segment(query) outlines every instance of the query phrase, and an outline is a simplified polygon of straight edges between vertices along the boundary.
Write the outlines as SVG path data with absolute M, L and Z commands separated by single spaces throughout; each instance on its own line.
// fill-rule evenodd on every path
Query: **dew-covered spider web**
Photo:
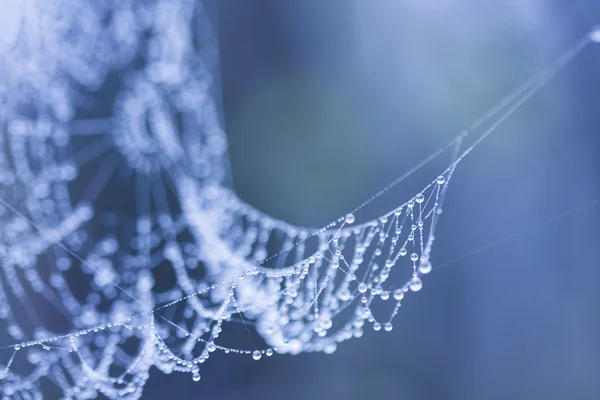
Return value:
M 215 351 L 260 359 L 277 353 L 334 352 L 341 342 L 362 336 L 365 329 L 390 331 L 406 295 L 419 291 L 432 267 L 431 258 L 436 228 L 451 179 L 459 162 L 591 43 L 600 41 L 600 30 L 592 31 L 442 147 L 350 212 L 318 229 L 295 226 L 261 212 L 239 198 L 232 188 L 227 150 L 218 101 L 218 43 L 203 3 L 190 0 L 21 0 L 4 4 L 0 27 L 0 279 L 0 331 L 8 333 L 0 350 L 0 389 L 4 397 L 24 399 L 44 398 L 48 392 L 64 398 L 140 398 L 152 367 L 166 373 L 186 372 L 197 382 L 201 367 Z M 443 158 L 444 167 L 409 198 L 378 218 L 363 220 L 362 209 L 427 164 Z M 229 331 L 241 330 L 249 340 L 241 344 Z

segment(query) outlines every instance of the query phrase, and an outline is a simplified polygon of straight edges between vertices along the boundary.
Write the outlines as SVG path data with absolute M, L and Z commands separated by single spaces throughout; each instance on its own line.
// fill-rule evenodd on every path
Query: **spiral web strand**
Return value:
M 229 184 L 226 140 L 220 125 L 213 84 L 217 71 L 215 39 L 203 5 L 195 1 L 139 0 L 95 2 L 80 0 L 75 2 L 26 0 L 10 9 L 23 28 L 17 36 L 8 24 L 0 48 L 0 70 L 6 78 L 0 85 L 0 265 L 0 323 L 11 339 L 0 354 L 0 389 L 4 396 L 25 399 L 46 397 L 46 390 L 65 398 L 139 398 L 153 366 L 166 373 L 185 372 L 200 380 L 200 366 L 215 352 L 247 355 L 256 360 L 278 353 L 333 352 L 342 341 L 362 336 L 365 328 L 390 331 L 405 296 L 422 288 L 424 276 L 430 272 L 435 229 L 452 175 L 459 162 L 592 42 L 600 42 L 600 30 L 592 31 L 554 62 L 501 101 L 465 131 L 344 216 L 318 229 L 294 226 L 264 214 L 238 198 Z M 447 168 L 404 203 L 377 218 L 359 224 L 355 218 L 363 208 L 427 164 L 447 153 L 452 153 Z M 88 109 L 95 96 L 115 99 L 108 115 L 90 116 Z M 226 332 L 240 328 L 250 337 L 245 346 L 225 340 Z M 117 191 L 133 202 L 118 202 L 106 194 Z M 461 146 L 469 135 L 476 135 L 473 143 L 461 152 Z M 118 79 L 118 93 L 108 82 Z

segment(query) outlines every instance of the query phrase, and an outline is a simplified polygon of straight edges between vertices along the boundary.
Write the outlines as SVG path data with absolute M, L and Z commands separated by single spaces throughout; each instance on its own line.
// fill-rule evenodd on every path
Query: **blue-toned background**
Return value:
M 332 355 L 275 356 L 255 362 L 249 357 L 215 355 L 202 369 L 202 380 L 195 384 L 187 374 L 166 376 L 155 372 L 146 387 L 144 398 L 279 399 L 600 399 L 600 206 L 596 203 L 540 226 L 545 221 L 600 197 L 600 44 L 586 49 L 576 60 L 460 164 L 452 181 L 433 252 L 434 265 L 443 265 L 501 239 L 509 239 L 439 269 L 426 278 L 423 291 L 405 301 L 391 333 L 368 331 L 363 338 L 346 342 Z M 260 209 L 296 224 L 320 226 L 348 211 L 460 132 L 501 98 L 557 56 L 600 21 L 600 3 L 589 0 L 574 1 L 514 0 L 500 2 L 458 1 L 236 1 L 220 1 L 214 16 L 220 43 L 223 114 L 230 147 L 234 184 L 241 197 Z M 356 216 L 358 220 L 370 218 L 405 200 L 444 168 L 443 162 L 420 172 Z

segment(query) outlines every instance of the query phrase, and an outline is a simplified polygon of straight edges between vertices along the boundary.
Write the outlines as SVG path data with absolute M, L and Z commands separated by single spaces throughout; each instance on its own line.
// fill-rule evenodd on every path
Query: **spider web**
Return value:
M 457 164 L 590 43 L 600 41 L 600 31 L 594 29 L 555 61 L 509 95 L 458 136 L 350 212 L 319 229 L 294 226 L 267 215 L 241 200 L 231 188 L 225 136 L 220 123 L 213 82 L 217 75 L 216 41 L 203 4 L 184 0 L 77 2 L 30 0 L 14 4 L 9 13 L 21 24 L 7 25 L 2 39 L 0 69 L 6 78 L 0 85 L 2 104 L 0 143 L 0 263 L 0 323 L 11 339 L 0 359 L 0 388 L 6 397 L 45 398 L 50 392 L 66 398 L 139 398 L 153 366 L 166 373 L 185 372 L 200 380 L 200 367 L 215 351 L 250 356 L 255 360 L 278 353 L 334 352 L 339 343 L 362 336 L 365 328 L 389 331 L 406 295 L 422 289 L 424 277 L 432 270 L 431 253 L 444 199 Z M 450 157 L 441 173 L 407 201 L 379 217 L 358 223 L 362 209 L 442 154 Z M 252 345 L 242 348 L 227 332 L 242 329 Z M 114 104 L 103 116 L 90 115 L 95 102 Z M 461 152 L 462 143 L 474 136 L 474 141 Z

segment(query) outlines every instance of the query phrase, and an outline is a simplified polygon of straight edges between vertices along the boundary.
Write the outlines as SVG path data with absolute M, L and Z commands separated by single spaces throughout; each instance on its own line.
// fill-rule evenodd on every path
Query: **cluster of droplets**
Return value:
M 138 396 L 152 366 L 168 373 L 175 371 L 191 372 L 194 382 L 200 379 L 199 367 L 216 349 L 230 354 L 246 354 L 257 360 L 276 352 L 296 354 L 307 351 L 334 352 L 339 342 L 362 335 L 363 321 L 368 320 L 375 330 L 391 331 L 393 319 L 406 292 L 421 290 L 419 275 L 430 271 L 425 268 L 432 242 L 431 232 L 423 236 L 426 224 L 434 226 L 441 195 L 445 189 L 443 180 L 439 178 L 406 204 L 377 219 L 356 226 L 353 213 L 335 222 L 330 228 L 315 230 L 293 227 L 273 219 L 259 218 L 235 197 L 227 198 L 227 190 L 206 198 L 205 191 L 196 187 L 195 197 L 183 190 L 186 200 L 183 204 L 184 222 L 164 221 L 156 226 L 178 225 L 172 237 L 162 229 L 154 231 L 148 223 L 137 223 L 140 243 L 151 241 L 154 245 L 137 245 L 140 249 L 161 251 L 177 280 L 175 290 L 152 294 L 153 279 L 143 270 L 127 279 L 102 259 L 108 259 L 118 251 L 119 245 L 113 238 L 105 238 L 97 244 L 82 268 L 91 268 L 95 283 L 85 305 L 72 304 L 73 309 L 85 310 L 92 306 L 91 313 L 82 312 L 82 329 L 73 334 L 41 338 L 12 346 L 14 353 L 6 367 L 5 377 L 15 376 L 10 370 L 13 359 L 26 349 L 40 349 L 67 354 L 57 358 L 48 358 L 48 363 L 35 359 L 45 370 L 53 363 L 62 364 L 78 383 L 72 387 L 60 387 L 64 393 L 76 397 L 90 396 L 90 387 L 110 397 Z M 234 315 L 253 320 L 255 328 L 270 348 L 245 350 L 217 345 L 217 341 L 225 323 L 230 323 Z M 90 350 L 112 342 L 114 348 L 127 348 L 126 341 L 133 335 L 140 340 L 134 360 L 117 376 L 109 376 L 107 370 L 99 371 L 98 367 L 117 363 L 113 352 Z M 281 250 L 269 259 L 280 259 L 280 264 L 267 267 L 253 261 L 252 251 L 265 247 L 283 232 L 290 236 L 281 241 Z M 397 289 L 382 287 L 400 258 L 408 258 L 414 275 L 407 283 Z M 133 300 L 119 311 L 117 305 L 123 303 L 125 295 L 118 296 L 113 309 L 102 317 L 93 308 L 103 297 L 114 299 L 120 289 Z M 216 282 L 199 290 L 192 274 L 200 259 L 214 271 L 210 279 Z M 374 299 L 397 301 L 393 312 L 383 323 L 376 321 L 372 310 Z M 244 244 L 228 241 L 235 236 L 216 228 L 226 225 L 235 231 L 237 223 L 242 236 L 249 235 L 256 246 L 246 247 L 247 254 L 241 253 Z M 160 314 L 162 310 L 182 305 L 192 310 L 183 321 L 174 322 Z M 338 314 L 345 308 L 357 310 L 340 329 L 332 329 Z M 185 253 L 195 253 L 203 245 L 212 249 L 210 256 L 191 259 Z M 18 387 L 5 378 L 4 393 L 14 393 Z M 176 298 L 151 309 L 159 296 Z M 193 239 L 187 243 L 176 239 L 187 230 Z M 186 344 L 169 346 L 168 341 L 176 337 L 185 340 Z M 38 374 L 55 381 L 51 369 Z M 383 257 L 385 267 L 379 268 L 374 261 Z M 317 243 L 316 251 L 309 250 L 311 238 Z M 66 282 L 54 285 L 68 293 Z M 127 291 L 114 282 L 127 283 Z M 18 389 L 35 390 L 35 384 Z M 200 345 L 200 356 L 191 357 Z M 133 282 L 137 285 L 135 292 L 130 292 Z M 367 272 L 361 280 L 356 277 L 362 272 Z M 208 304 L 217 304 L 217 309 L 209 308 Z M 136 300 L 143 306 L 133 308 Z M 411 228 L 402 233 L 408 222 Z M 291 256 L 297 261 L 288 264 Z M 257 225 L 248 225 L 252 219 Z
M 430 253 L 434 239 L 433 231 L 441 210 L 441 202 L 453 169 L 449 169 L 402 206 L 376 219 L 358 224 L 353 212 L 321 229 L 310 229 L 295 227 L 262 214 L 241 201 L 225 188 L 206 188 L 189 180 L 182 185 L 182 204 L 185 215 L 198 246 L 206 246 L 212 250 L 210 260 L 205 263 L 213 279 L 226 281 L 245 271 L 254 271 L 250 278 L 237 280 L 235 292 L 224 290 L 223 285 L 213 285 L 210 300 L 221 303 L 234 302 L 252 322 L 263 340 L 279 352 L 295 354 L 310 351 L 333 352 L 341 341 L 362 336 L 364 322 L 369 321 L 375 331 L 392 331 L 392 322 L 406 293 L 420 291 L 423 285 L 422 276 L 431 272 Z M 388 300 L 395 301 L 388 316 L 378 319 L 380 305 Z M 179 286 L 192 288 L 182 269 L 177 275 L 182 277 Z M 262 353 L 252 353 L 257 357 Z

